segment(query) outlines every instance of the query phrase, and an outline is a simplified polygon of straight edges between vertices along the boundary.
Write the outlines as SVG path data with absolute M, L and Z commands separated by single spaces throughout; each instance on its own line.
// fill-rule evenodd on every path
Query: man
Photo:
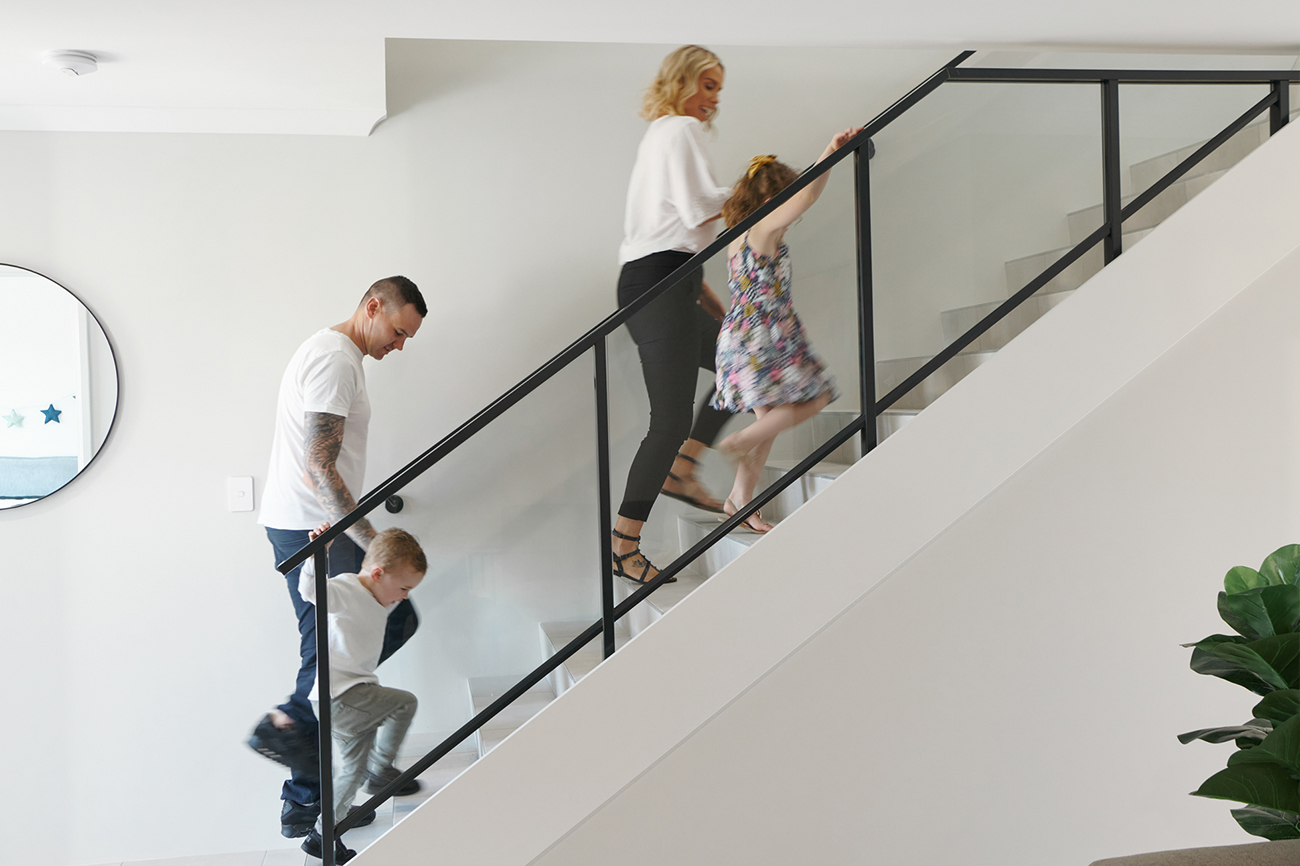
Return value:
M 363 489 L 369 409 L 362 358 L 380 360 L 415 336 L 428 309 L 415 283 L 402 276 L 393 276 L 372 284 L 349 320 L 313 334 L 295 353 L 281 381 L 271 457 L 258 523 L 264 525 L 278 564 L 309 542 L 309 532 L 323 522 L 336 522 L 353 509 Z M 307 836 L 320 812 L 320 786 L 316 755 L 317 722 L 308 697 L 316 678 L 315 609 L 298 592 L 299 568 L 284 576 L 299 624 L 301 665 L 293 695 L 257 725 L 249 745 L 261 753 L 290 767 L 292 774 L 282 789 L 281 830 L 286 837 Z M 329 552 L 329 575 L 358 572 L 367 546 L 377 533 L 364 517 L 333 542 Z M 412 603 L 405 599 L 390 612 L 381 661 L 409 638 L 418 623 Z

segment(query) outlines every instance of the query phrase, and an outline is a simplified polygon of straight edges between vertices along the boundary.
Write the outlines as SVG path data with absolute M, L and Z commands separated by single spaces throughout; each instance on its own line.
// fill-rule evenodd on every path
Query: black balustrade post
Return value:
M 1277 98 L 1270 110 L 1270 136 L 1278 133 L 1289 121 L 1289 94 L 1290 82 L 1284 79 L 1274 81 L 1271 87 Z
M 1121 175 L 1119 118 L 1119 82 L 1115 78 L 1101 81 L 1101 94 L 1103 151 L 1104 223 L 1110 231 L 1103 242 L 1104 263 L 1109 264 L 1122 253 L 1122 226 Z
M 865 146 L 855 150 L 854 154 L 858 295 L 860 386 L 860 401 L 864 424 L 861 434 L 861 451 L 864 456 L 878 445 L 878 435 L 875 406 L 876 406 L 872 258 L 870 212 L 869 152 Z
M 613 587 L 611 519 L 610 468 L 609 448 L 606 337 L 602 336 L 594 343 L 598 478 L 599 521 L 601 560 L 601 587 L 604 657 L 609 658 L 615 651 L 615 630 Z
M 320 773 L 320 790 L 322 857 L 323 866 L 334 866 L 335 816 L 333 806 L 331 715 L 327 586 L 329 565 L 326 551 L 323 547 L 314 554 L 316 601 L 315 606 L 317 666 L 318 724 L 318 746 Z

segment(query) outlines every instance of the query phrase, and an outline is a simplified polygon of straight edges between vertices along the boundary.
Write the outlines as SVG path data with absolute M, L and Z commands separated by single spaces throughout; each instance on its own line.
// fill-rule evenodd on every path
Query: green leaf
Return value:
M 1296 632 L 1300 619 L 1300 586 L 1285 585 L 1258 587 L 1234 594 L 1218 593 L 1218 608 L 1222 619 L 1240 633 L 1252 640 L 1275 635 Z
M 1300 711 L 1300 690 L 1294 689 L 1273 691 L 1254 707 L 1252 711 L 1256 717 L 1269 720 L 1276 726 L 1297 715 Z
M 1229 726 L 1197 730 L 1178 735 L 1180 743 L 1186 744 L 1198 739 L 1211 743 L 1219 743 L 1241 739 L 1246 739 L 1258 741 L 1265 739 L 1272 729 L 1267 727 L 1251 725 Z
M 1280 548 L 1265 559 L 1260 569 L 1260 574 L 1267 580 L 1270 585 L 1300 585 L 1300 545 L 1292 544 Z
M 1293 781 L 1300 782 L 1300 716 L 1294 716 L 1276 727 L 1261 742 L 1252 748 L 1235 753 L 1228 759 L 1228 768 L 1248 764 L 1271 764 L 1285 768 Z
M 1283 767 L 1269 763 L 1255 763 L 1228 767 L 1206 780 L 1193 795 L 1211 798 L 1232 800 L 1268 809 L 1300 813 L 1300 786 Z
M 1300 839 L 1300 814 L 1250 806 L 1231 810 L 1232 815 L 1247 833 L 1273 841 Z
M 1225 623 L 1244 636 L 1252 640 L 1272 636 L 1276 633 L 1261 593 L 1267 589 L 1287 589 L 1284 587 L 1259 587 L 1230 595 L 1224 592 L 1218 593 L 1218 610 Z
M 1291 689 L 1300 688 L 1300 633 L 1293 632 L 1264 638 L 1241 645 L 1241 648 L 1251 649 L 1275 671 L 1279 674 L 1285 684 L 1278 688 Z
M 1208 649 L 1216 644 L 1227 643 L 1244 644 L 1248 642 L 1247 639 L 1238 635 L 1226 635 L 1214 634 L 1194 643 L 1182 644 L 1179 646 L 1188 647 L 1198 647 L 1204 649 Z
M 1228 570 L 1224 581 L 1225 591 L 1230 595 L 1250 589 L 1269 585 L 1269 581 L 1254 569 L 1244 566 L 1238 566 Z
M 1260 595 L 1273 625 L 1274 634 L 1280 635 L 1300 631 L 1300 586 L 1284 585 L 1285 586 L 1267 587 L 1260 590 Z
M 1252 647 L 1265 641 L 1256 641 L 1248 644 L 1221 642 L 1203 646 L 1204 641 L 1194 649 L 1190 663 L 1192 670 L 1202 674 L 1216 676 L 1243 687 L 1257 694 L 1264 695 L 1274 690 L 1290 688 L 1290 684 Z M 1263 639 L 1267 641 L 1277 641 L 1277 637 Z

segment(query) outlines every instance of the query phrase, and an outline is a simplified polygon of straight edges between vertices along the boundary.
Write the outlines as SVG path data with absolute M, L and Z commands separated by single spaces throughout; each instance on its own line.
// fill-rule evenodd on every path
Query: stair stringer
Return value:
M 594 671 L 361 855 L 358 864 L 442 862 L 519 866 L 533 862 L 945 531 L 1294 248 L 1300 232 L 1300 133 L 1287 128 L 1161 225 L 1161 230 L 1103 270 L 1051 315 L 1037 322 L 824 491 Z M 852 567 L 825 568 L 831 552 L 852 545 Z M 788 593 L 790 581 L 815 582 L 815 591 Z M 643 816 L 648 826 L 662 827 L 663 814 Z

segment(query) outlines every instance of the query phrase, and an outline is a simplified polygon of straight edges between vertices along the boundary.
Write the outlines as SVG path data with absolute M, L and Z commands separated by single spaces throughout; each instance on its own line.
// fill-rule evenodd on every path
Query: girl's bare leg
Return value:
M 754 412 L 758 417 L 756 423 L 725 438 L 718 446 L 723 453 L 736 458 L 742 463 L 753 462 L 759 445 L 766 441 L 770 450 L 771 444 L 778 434 L 797 425 L 819 413 L 831 401 L 828 393 L 805 402 L 766 407 L 757 407 Z
M 737 465 L 735 482 L 727 500 L 723 505 L 724 513 L 733 514 L 742 506 L 749 503 L 760 479 L 768 455 L 774 441 L 774 437 L 762 441 L 750 451 L 750 459 L 740 461 Z M 753 530 L 760 533 L 769 531 L 774 527 L 762 518 L 760 514 L 756 513 L 745 520 L 744 525 Z M 755 412 L 760 421 L 772 411 L 773 407 L 756 407 Z

